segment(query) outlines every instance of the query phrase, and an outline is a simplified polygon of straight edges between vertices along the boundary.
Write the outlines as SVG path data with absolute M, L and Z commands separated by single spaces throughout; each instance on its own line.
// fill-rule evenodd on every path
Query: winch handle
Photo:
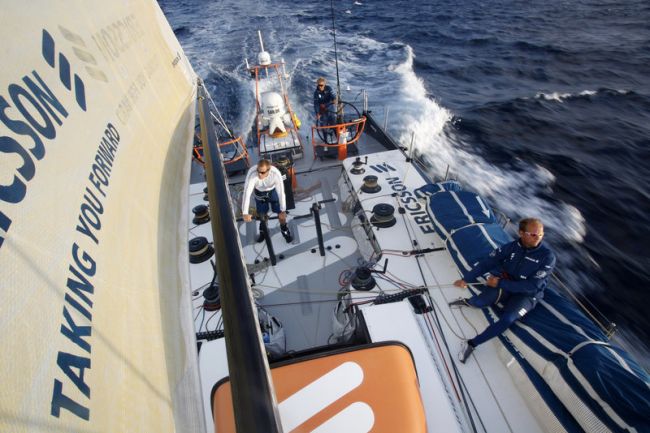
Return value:
M 368 270 L 372 273 L 385 274 L 387 269 L 388 258 L 386 258 L 384 263 L 383 270 L 376 270 L 374 269 Z

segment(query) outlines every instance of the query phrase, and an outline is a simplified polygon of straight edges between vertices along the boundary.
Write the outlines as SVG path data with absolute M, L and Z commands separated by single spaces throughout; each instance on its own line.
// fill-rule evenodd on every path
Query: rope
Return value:
M 585 306 L 563 281 L 559 279 L 558 275 L 553 274 L 552 276 L 555 282 L 559 284 L 567 295 L 570 296 L 573 301 L 580 306 L 580 307 L 606 334 L 608 338 L 612 338 L 611 337 L 615 331 L 615 328 L 605 325 L 597 318 L 595 316 L 587 306 Z M 605 316 L 593 303 L 589 302 L 591 308 L 598 312 L 601 316 L 607 320 Z
M 461 399 L 460 393 L 456 386 L 450 370 L 439 343 L 437 335 L 432 327 L 429 332 L 432 338 L 438 347 L 443 364 L 458 399 L 465 406 L 473 432 L 477 431 L 471 411 L 470 412 L 468 402 L 466 398 Z M 406 229 L 412 244 L 414 240 L 417 241 L 417 237 L 414 235 L 416 232 L 412 226 L 410 220 L 406 218 L 405 214 L 401 214 L 404 220 Z M 428 285 L 420 262 L 420 258 L 417 254 L 415 257 L 420 273 L 423 282 L 426 287 Z M 445 346 L 446 350 L 450 357 L 452 357 L 450 349 L 443 332 L 438 332 Z M 463 381 L 456 369 L 455 363 L 452 361 L 456 380 L 460 382 Z M 428 268 L 429 272 L 437 283 L 437 278 L 425 259 L 425 263 Z M 427 297 L 431 305 L 435 304 L 430 296 L 427 292 Z M 483 424 L 479 414 L 477 413 L 479 420 Z M 425 313 L 425 318 L 431 313 Z M 441 331 L 438 320 L 438 330 Z M 414 234 L 411 236 L 411 230 Z M 452 328 L 448 328 L 454 332 Z

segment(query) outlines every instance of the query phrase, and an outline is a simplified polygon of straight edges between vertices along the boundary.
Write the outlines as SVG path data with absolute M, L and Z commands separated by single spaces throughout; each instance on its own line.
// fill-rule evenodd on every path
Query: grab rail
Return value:
M 237 432 L 256 433 L 281 433 L 282 429 L 268 363 L 258 322 L 248 277 L 235 220 L 222 157 L 218 146 L 213 121 L 206 121 L 209 112 L 207 92 L 201 80 L 198 81 L 198 107 L 201 130 L 201 139 L 204 144 L 204 152 L 210 211 L 220 293 L 234 414 L 236 428 Z
M 229 165 L 245 158 L 246 169 L 250 167 L 250 158 L 247 149 L 243 142 L 243 138 L 240 136 L 233 139 L 218 144 L 220 149 L 226 147 L 231 146 L 235 149 L 235 153 L 233 157 L 229 159 L 224 159 L 224 164 Z M 200 142 L 193 147 L 193 158 L 199 163 L 203 165 L 205 164 L 204 157 L 204 152 L 202 143 Z
M 360 118 L 343 123 L 339 123 L 334 125 L 321 125 L 323 126 L 312 125 L 311 138 L 312 146 L 314 150 L 314 160 L 316 157 L 316 148 L 321 147 L 326 149 L 331 148 L 336 148 L 338 153 L 342 154 L 341 160 L 347 158 L 347 152 L 342 152 L 342 149 L 347 149 L 347 146 L 357 142 L 361 136 L 364 130 L 366 119 L 365 115 Z M 326 133 L 330 131 L 336 139 L 336 143 L 329 143 L 317 140 L 316 137 L 319 135 L 319 131 L 323 131 Z M 349 139 L 341 140 L 341 135 L 348 132 L 349 129 L 353 129 L 355 134 Z

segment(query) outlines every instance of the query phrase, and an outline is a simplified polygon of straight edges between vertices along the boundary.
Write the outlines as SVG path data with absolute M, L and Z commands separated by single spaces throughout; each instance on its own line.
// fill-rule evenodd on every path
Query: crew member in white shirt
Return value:
M 245 182 L 242 200 L 242 212 L 244 221 L 248 222 L 252 220 L 252 216 L 250 213 L 250 205 L 251 195 L 255 200 L 255 206 L 258 217 L 267 213 L 270 207 L 272 211 L 278 214 L 278 218 L 282 235 L 289 244 L 293 239 L 286 223 L 286 203 L 283 180 L 280 172 L 277 168 L 273 166 L 269 160 L 263 159 L 248 171 Z M 261 229 L 256 242 L 262 242 L 264 239 L 264 234 Z

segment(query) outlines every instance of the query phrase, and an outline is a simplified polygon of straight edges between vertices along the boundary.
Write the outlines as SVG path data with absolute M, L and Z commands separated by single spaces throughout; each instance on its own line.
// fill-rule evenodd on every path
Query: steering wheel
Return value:
M 340 100 L 338 104 L 331 102 L 327 104 L 324 111 L 321 111 L 317 119 L 317 126 L 321 127 L 326 126 L 333 126 L 340 124 L 348 123 L 361 118 L 361 114 L 355 106 L 350 103 Z M 317 134 L 321 141 L 327 144 L 338 144 L 338 138 L 334 128 L 326 128 L 322 129 L 318 128 Z M 345 127 L 350 138 L 355 137 L 358 130 L 358 125 L 354 124 Z

